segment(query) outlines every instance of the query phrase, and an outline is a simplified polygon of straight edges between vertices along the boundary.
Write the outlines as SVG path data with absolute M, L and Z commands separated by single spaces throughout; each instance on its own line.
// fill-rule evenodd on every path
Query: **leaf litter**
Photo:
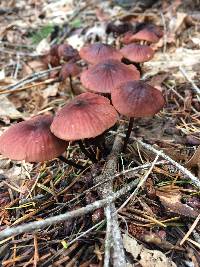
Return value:
M 133 131 L 134 135 L 150 144 L 159 146 L 165 153 L 189 169 L 200 179 L 199 165 L 200 107 L 197 96 L 190 83 L 178 69 L 182 65 L 187 74 L 198 87 L 200 74 L 200 37 L 199 33 L 200 23 L 197 0 L 189 4 L 184 1 L 155 1 L 154 5 L 143 9 L 138 5 L 131 4 L 130 11 L 114 1 L 104 1 L 100 3 L 95 1 L 42 1 L 16 1 L 3 1 L 0 5 L 0 11 L 5 13 L 0 18 L 1 31 L 0 36 L 0 132 L 4 131 L 9 125 L 39 114 L 54 112 L 71 99 L 68 79 L 62 83 L 57 82 L 56 72 L 34 81 L 26 81 L 20 86 L 25 90 L 4 94 L 5 88 L 41 71 L 54 67 L 49 64 L 45 65 L 42 58 L 52 45 L 67 42 L 79 50 L 86 42 L 102 41 L 120 47 L 119 24 L 122 30 L 129 26 L 136 27 L 136 22 L 151 22 L 164 28 L 164 37 L 156 44 L 152 46 L 156 52 L 153 60 L 143 64 L 143 79 L 147 79 L 151 84 L 164 93 L 167 105 L 155 118 L 136 119 Z M 119 214 L 121 232 L 129 231 L 123 237 L 125 251 L 127 252 L 127 266 L 200 266 L 199 250 L 200 236 L 199 222 L 188 239 L 180 246 L 180 240 L 184 238 L 198 214 L 200 206 L 199 190 L 175 168 L 168 163 L 155 166 L 139 193 Z M 1 230 L 11 225 L 40 220 L 85 206 L 99 199 L 98 190 L 93 189 L 93 175 L 98 175 L 103 169 L 104 161 L 95 166 L 89 165 L 90 172 L 80 173 L 73 168 L 55 159 L 50 162 L 26 165 L 22 162 L 11 162 L 1 156 L 0 175 Z M 55 225 L 35 233 L 23 234 L 1 241 L 0 258 L 3 266 L 103 266 L 105 228 L 103 209 L 93 213 Z M 155 156 L 134 142 L 130 142 L 126 155 L 122 156 L 118 171 L 151 163 Z M 142 168 L 128 176 L 120 175 L 115 181 L 115 191 L 128 181 L 143 177 L 146 169 Z M 67 156 L 87 165 L 87 159 L 80 155 L 79 147 L 71 143 L 66 152 Z M 83 92 L 84 88 L 80 84 L 79 76 L 73 79 L 76 92 Z M 118 208 L 122 205 L 129 195 L 125 195 L 115 202 Z M 76 240 L 78 236 L 98 223 L 101 224 Z M 108 132 L 107 139 L 108 146 L 112 143 L 114 136 Z M 116 30 L 106 34 L 108 23 L 113 23 L 111 28 Z M 79 62 L 82 68 L 86 67 L 83 62 Z

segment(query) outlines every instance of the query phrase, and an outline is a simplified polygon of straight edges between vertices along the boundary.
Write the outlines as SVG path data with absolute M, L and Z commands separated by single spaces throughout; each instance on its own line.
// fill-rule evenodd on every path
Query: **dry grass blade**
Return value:
M 136 180 L 128 184 L 118 191 L 111 196 L 110 196 L 105 199 L 97 201 L 82 208 L 62 214 L 57 216 L 53 216 L 43 220 L 44 221 L 37 221 L 28 223 L 17 227 L 9 228 L 6 229 L 0 232 L 0 240 L 4 239 L 6 238 L 17 234 L 18 235 L 26 232 L 30 232 L 44 228 L 50 225 L 56 224 L 63 221 L 82 216 L 83 215 L 95 210 L 96 209 L 103 207 L 114 201 L 122 195 L 126 193 L 136 186 L 138 182 L 138 180 Z
M 188 238 L 197 225 L 200 219 L 200 214 L 199 214 L 193 223 L 189 230 L 180 242 L 180 245 L 183 245 L 184 243 Z

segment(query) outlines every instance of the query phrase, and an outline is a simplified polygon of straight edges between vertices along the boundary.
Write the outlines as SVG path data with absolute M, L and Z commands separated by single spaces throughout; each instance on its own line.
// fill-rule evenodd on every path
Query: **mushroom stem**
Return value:
M 128 129 L 126 133 L 126 136 L 124 142 L 123 149 L 123 151 L 124 153 L 127 147 L 128 142 L 133 126 L 134 118 L 130 118 L 129 123 Z
M 92 162 L 97 163 L 98 162 L 95 155 L 94 154 L 89 152 L 85 147 L 83 142 L 81 141 L 83 140 L 78 140 L 78 143 L 81 150 Z
M 69 74 L 69 79 L 71 91 L 74 96 L 75 94 L 75 92 L 73 86 L 72 80 L 72 76 L 70 75 Z
M 106 146 L 105 139 L 105 135 L 104 137 L 105 131 L 104 133 L 96 137 L 95 140 L 97 145 L 104 156 L 109 154 L 109 152 Z
M 63 162 L 68 164 L 69 165 L 81 170 L 84 170 L 85 169 L 82 165 L 78 164 L 73 161 L 69 159 L 64 158 L 66 157 L 61 156 L 57 157 Z

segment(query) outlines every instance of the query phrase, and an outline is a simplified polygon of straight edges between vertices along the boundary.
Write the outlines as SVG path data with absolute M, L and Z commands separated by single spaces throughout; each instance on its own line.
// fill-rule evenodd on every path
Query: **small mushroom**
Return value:
M 117 87 L 122 83 L 126 81 L 133 80 L 137 80 L 140 78 L 140 74 L 138 70 L 133 65 L 129 66 L 126 65 L 122 63 L 117 60 L 112 59 L 108 59 L 108 60 L 103 61 L 95 65 L 90 66 L 89 68 L 81 73 L 81 83 L 89 90 L 101 93 L 110 93 L 112 89 Z
M 61 69 L 59 75 L 59 79 L 62 81 L 68 78 L 69 78 L 70 83 L 70 87 L 73 94 L 75 94 L 74 91 L 72 80 L 72 77 L 77 76 L 80 72 L 81 71 L 77 64 L 72 62 L 67 62 L 69 63 L 64 64 Z
M 94 64 L 100 63 L 102 61 L 109 59 L 121 60 L 122 56 L 120 52 L 118 51 L 113 47 L 109 45 L 101 43 L 96 43 L 92 44 L 86 45 L 80 49 L 79 53 L 80 57 L 89 63 Z
M 78 50 L 73 48 L 71 45 L 64 43 L 66 44 L 62 44 L 58 46 L 58 54 L 59 58 L 65 60 L 63 61 L 68 61 L 73 60 L 74 62 L 80 59 L 79 55 Z
M 54 118 L 50 115 L 39 115 L 29 120 L 18 123 L 12 126 L 0 136 L 0 153 L 5 156 L 13 160 L 24 160 L 28 162 L 41 162 L 54 159 L 58 157 L 62 160 L 76 167 L 81 167 L 75 163 L 74 164 L 68 161 L 68 160 L 61 156 L 67 147 L 68 143 L 54 136 L 50 130 L 50 126 Z
M 146 29 L 150 32 L 153 32 L 159 39 L 163 37 L 164 34 L 162 29 L 161 27 L 151 23 L 147 23 L 144 22 L 140 23 L 136 26 L 136 32 L 138 32 L 144 29 Z
M 165 103 L 164 97 L 160 91 L 153 87 L 143 81 L 131 81 L 124 83 L 111 92 L 111 97 L 113 105 L 119 113 L 126 116 L 130 118 L 129 125 L 124 144 L 124 148 L 123 151 L 125 151 L 133 126 L 133 122 L 134 118 L 144 117 L 148 116 L 152 116 L 159 112 L 163 107 Z
M 154 52 L 152 48 L 147 45 L 134 44 L 131 44 L 124 46 L 120 51 L 124 57 L 133 62 L 140 63 L 142 63 L 148 61 L 152 59 L 154 55 Z
M 130 44 L 125 46 L 120 50 L 123 56 L 122 62 L 126 63 L 127 64 L 133 64 L 140 72 L 140 74 L 142 74 L 141 63 L 148 61 L 152 59 L 154 55 L 154 52 L 152 48 L 147 45 L 135 44 Z
M 96 161 L 96 158 L 91 155 L 85 148 L 81 140 L 88 138 L 94 138 L 100 135 L 115 124 L 118 118 L 118 115 L 116 111 L 110 103 L 108 99 L 102 96 L 87 92 L 88 93 L 83 93 L 76 97 L 62 108 L 56 115 L 51 126 L 51 131 L 59 138 L 68 141 L 78 141 L 80 147 L 86 156 L 92 159 L 92 161 Z
M 153 32 L 148 30 L 148 29 L 145 28 L 140 31 L 134 34 L 131 32 L 127 32 L 122 39 L 122 43 L 125 44 L 129 44 L 133 42 L 140 41 L 144 41 L 148 43 L 157 43 L 159 41 L 159 37 Z

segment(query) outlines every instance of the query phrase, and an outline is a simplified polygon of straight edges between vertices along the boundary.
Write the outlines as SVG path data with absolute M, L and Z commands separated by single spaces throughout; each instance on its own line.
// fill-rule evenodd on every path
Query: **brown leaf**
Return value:
M 167 79 L 169 75 L 169 73 L 161 73 L 163 74 L 158 74 L 152 77 L 150 81 L 148 81 L 148 85 L 149 84 L 155 88 L 161 91 L 162 91 L 162 89 L 161 85 L 163 82 L 163 81 Z
M 166 209 L 169 212 L 175 213 L 184 216 L 193 218 L 197 218 L 195 217 L 198 216 L 198 212 L 196 211 L 191 207 L 186 204 L 183 204 L 181 201 L 182 196 L 179 190 L 175 190 L 171 189 L 173 190 L 163 192 L 165 191 L 158 190 L 157 189 L 156 194 L 159 198 L 162 204 Z
M 33 73 L 34 72 L 38 72 L 46 69 L 46 65 L 40 60 L 35 60 L 31 61 L 23 65 L 23 72 L 24 76 L 27 76 Z
M 5 120 L 3 121 L 7 121 L 9 119 L 15 119 L 22 118 L 24 117 L 22 113 L 19 112 L 11 101 L 9 101 L 9 100 L 6 96 L 2 95 L 0 97 L 0 119 Z
M 199 146 L 196 151 L 193 155 L 185 165 L 185 166 L 190 168 L 196 166 L 200 166 L 200 146 Z
M 138 260 L 140 265 L 143 267 L 176 267 L 176 264 L 165 256 L 165 254 L 157 250 L 152 250 L 146 249 L 143 245 L 137 244 L 139 243 L 135 240 L 137 239 L 132 238 L 125 234 L 124 236 L 123 234 L 123 241 L 125 249 L 128 252 L 133 256 L 133 258 Z M 128 264 L 126 265 L 129 267 L 135 266 L 136 265 Z

